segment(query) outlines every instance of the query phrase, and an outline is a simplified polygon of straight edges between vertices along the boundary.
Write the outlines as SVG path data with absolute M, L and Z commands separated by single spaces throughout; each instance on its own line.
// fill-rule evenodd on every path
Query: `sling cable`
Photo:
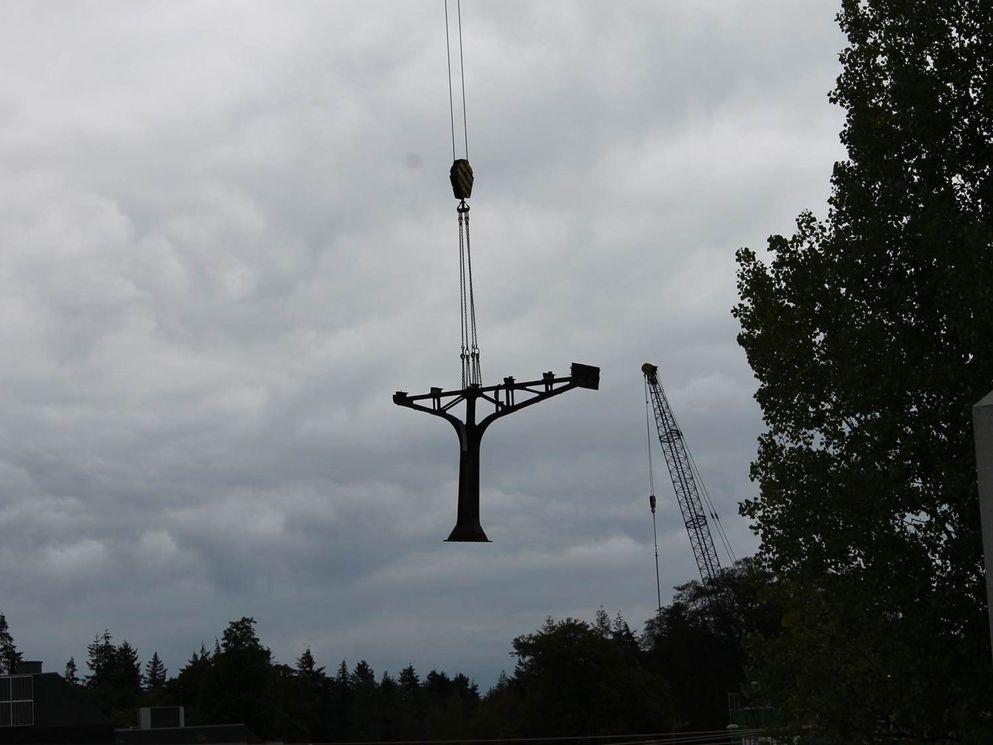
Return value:
M 459 74 L 460 78 L 464 158 L 458 158 L 456 142 L 456 113 L 452 69 L 452 50 L 449 3 L 445 0 L 445 31 L 453 163 L 450 170 L 450 179 L 454 195 L 457 200 L 459 263 L 461 388 L 453 391 L 431 386 L 429 393 L 413 395 L 398 390 L 392 398 L 395 404 L 441 417 L 452 425 L 459 439 L 460 456 L 457 521 L 447 540 L 451 542 L 489 542 L 480 522 L 479 488 L 480 480 L 480 448 L 482 436 L 489 425 L 497 419 L 574 388 L 599 389 L 599 367 L 572 363 L 569 376 L 557 376 L 552 372 L 544 372 L 539 380 L 517 381 L 512 377 L 504 377 L 501 384 L 484 386 L 482 382 L 473 279 L 468 200 L 471 196 L 474 175 L 468 159 L 469 149 L 464 58 L 463 50 L 461 0 L 456 0 Z M 463 403 L 465 412 L 461 419 L 451 411 Z M 482 417 L 477 422 L 477 406 L 493 410 L 478 412 Z
M 481 373 L 473 282 L 471 248 L 469 226 L 469 206 L 466 200 L 471 197 L 474 175 L 468 159 L 469 149 L 461 20 L 461 1 L 457 0 L 459 66 L 462 102 L 462 123 L 465 157 L 458 158 L 456 146 L 455 110 L 451 65 L 451 45 L 449 33 L 449 12 L 447 0 L 445 0 L 446 26 L 446 48 L 453 162 L 450 172 L 450 179 L 455 197 L 459 202 L 457 209 L 460 274 L 460 315 L 462 383 L 463 389 L 471 384 L 481 385 Z

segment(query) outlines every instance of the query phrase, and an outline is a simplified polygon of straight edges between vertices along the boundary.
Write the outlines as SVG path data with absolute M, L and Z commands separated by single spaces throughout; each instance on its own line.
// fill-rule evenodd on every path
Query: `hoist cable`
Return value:
M 465 215 L 465 237 L 466 259 L 469 295 L 469 323 L 471 334 L 471 344 L 470 351 L 472 366 L 472 382 L 481 384 L 481 373 L 479 355 L 478 338 L 474 295 L 469 227 L 469 217 L 467 208 Z
M 452 80 L 449 28 L 449 15 L 447 1 L 444 3 L 446 19 L 445 27 L 446 37 L 446 53 L 448 72 L 448 81 L 450 104 L 450 117 L 453 161 L 456 157 L 454 114 L 454 106 Z
M 463 122 L 463 126 L 465 145 L 465 158 L 469 159 L 468 133 L 467 120 L 467 112 L 465 86 L 464 63 L 462 37 L 461 6 L 461 0 L 457 0 L 458 29 L 459 41 L 460 71 L 462 94 Z
M 656 522 L 656 501 L 654 479 L 654 472 L 652 455 L 651 418 L 652 410 L 649 397 L 648 381 L 646 377 L 644 384 L 646 412 L 646 438 L 647 444 L 650 492 L 650 504 L 652 517 L 653 537 L 655 556 L 655 561 L 657 592 L 657 614 L 661 632 L 662 609 L 661 600 L 661 574 Z
M 465 281 L 466 275 L 464 241 L 463 230 L 463 215 L 459 211 L 459 247 L 460 269 L 460 320 L 461 350 L 460 355 L 462 375 L 462 388 L 467 387 L 469 380 L 468 344 L 468 336 L 466 298 Z
M 469 218 L 469 207 L 466 201 L 471 190 L 472 172 L 468 165 L 468 138 L 466 88 L 464 68 L 464 55 L 462 35 L 461 0 L 456 0 L 460 83 L 462 97 L 463 127 L 465 151 L 465 160 L 458 159 L 454 119 L 454 88 L 452 80 L 450 19 L 448 1 L 444 1 L 445 12 L 446 54 L 448 74 L 450 117 L 453 157 L 452 184 L 459 201 L 458 209 L 460 274 L 459 278 L 461 347 L 460 356 L 463 388 L 481 384 L 481 371 L 473 280 Z M 468 188 L 461 180 L 467 176 Z
M 716 511 L 716 508 L 710 496 L 705 483 L 700 473 L 692 454 L 692 450 L 686 445 L 685 436 L 682 429 L 679 425 L 674 412 L 672 412 L 672 419 L 684 442 L 688 462 L 699 491 L 708 509 L 717 533 L 731 564 L 736 563 L 736 557 Z
M 710 515 L 713 519 L 714 525 L 732 566 L 737 560 L 735 554 L 721 522 L 715 506 L 710 496 L 705 483 L 693 458 L 692 452 L 688 451 L 690 466 L 700 487 L 700 490 L 710 511 Z
M 649 398 L 648 383 L 646 377 L 645 384 L 646 423 L 646 431 L 648 451 L 649 476 L 650 486 L 650 494 L 655 495 L 654 473 L 652 455 L 651 418 L 651 408 Z

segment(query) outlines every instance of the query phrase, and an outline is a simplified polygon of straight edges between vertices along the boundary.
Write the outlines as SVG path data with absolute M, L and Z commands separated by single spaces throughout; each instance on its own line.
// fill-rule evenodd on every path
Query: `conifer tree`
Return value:
M 311 681 L 324 677 L 324 667 L 318 667 L 311 651 L 310 647 L 307 647 L 297 659 L 296 672 L 301 678 Z
M 17 651 L 16 646 L 8 625 L 5 615 L 0 614 L 0 670 L 9 674 L 14 673 L 18 664 L 21 660 L 21 653 Z
M 116 652 L 116 647 L 113 643 L 110 631 L 106 629 L 103 633 L 96 636 L 87 648 L 87 666 L 90 671 L 86 678 L 86 685 L 92 688 L 96 688 L 109 681 L 110 672 L 112 669 Z
M 64 674 L 63 676 L 67 683 L 73 686 L 78 686 L 80 682 L 78 675 L 77 665 L 74 660 L 74 657 L 70 657 L 66 663 Z
M 145 681 L 146 691 L 151 692 L 158 691 L 164 686 L 167 676 L 167 669 L 161 661 L 156 651 L 154 651 L 152 656 L 146 664 L 144 677 Z
M 137 651 L 127 640 L 123 640 L 116 650 L 114 657 L 114 675 L 113 682 L 116 689 L 115 694 L 115 708 L 124 710 L 135 706 L 143 688 L 143 680 L 140 659 Z

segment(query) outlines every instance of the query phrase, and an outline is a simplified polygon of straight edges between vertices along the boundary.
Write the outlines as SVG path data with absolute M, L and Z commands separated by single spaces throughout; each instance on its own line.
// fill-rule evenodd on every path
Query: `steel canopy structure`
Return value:
M 403 391 L 396 392 L 392 398 L 395 404 L 441 417 L 452 425 L 459 439 L 460 455 L 457 522 L 446 541 L 453 542 L 489 542 L 480 522 L 480 447 L 483 433 L 497 419 L 576 388 L 599 389 L 599 368 L 573 362 L 569 376 L 556 377 L 553 372 L 545 372 L 539 380 L 517 381 L 512 377 L 506 377 L 502 384 L 487 386 L 472 384 L 463 389 L 446 391 L 436 387 L 431 388 L 429 393 L 412 396 Z M 451 410 L 465 403 L 464 418 L 460 419 Z M 481 405 L 493 406 L 492 412 L 479 418 Z

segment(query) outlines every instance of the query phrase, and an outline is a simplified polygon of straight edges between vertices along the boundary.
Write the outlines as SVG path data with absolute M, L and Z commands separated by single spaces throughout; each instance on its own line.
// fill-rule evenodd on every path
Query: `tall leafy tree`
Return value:
M 890 0 L 844 0 L 838 19 L 849 41 L 831 100 L 846 109 L 843 140 L 849 159 L 835 165 L 827 220 L 801 214 L 793 236 L 771 236 L 767 260 L 744 248 L 738 252 L 740 341 L 759 382 L 758 399 L 767 425 L 752 471 L 761 493 L 741 506 L 762 536 L 761 556 L 778 577 L 786 632 L 760 648 L 758 669 L 766 694 L 785 706 L 795 724 L 809 726 L 836 742 L 895 737 L 991 741 L 991 684 L 970 408 L 993 384 L 993 18 L 988 0 L 912 4 Z
M 772 581 L 769 573 L 751 559 L 744 559 L 725 569 L 714 579 L 707 582 L 691 581 L 677 588 L 673 602 L 663 608 L 660 614 L 647 622 L 643 642 L 646 649 L 646 666 L 669 683 L 672 704 L 677 716 L 675 727 L 690 730 L 717 730 L 728 725 L 728 694 L 747 688 L 744 669 L 746 640 L 750 634 L 758 640 L 777 636 L 781 630 L 780 613 L 764 597 Z
M 519 637 L 512 642 L 518 662 L 514 677 L 520 693 L 516 719 L 520 734 L 528 736 L 593 735 L 626 732 L 655 732 L 670 728 L 671 719 L 665 705 L 665 682 L 628 656 L 620 645 L 583 621 L 573 619 L 549 620 L 535 633 Z
M 21 661 L 21 653 L 18 652 L 7 621 L 5 615 L 0 614 L 0 671 L 10 674 L 14 672 L 18 663 Z

